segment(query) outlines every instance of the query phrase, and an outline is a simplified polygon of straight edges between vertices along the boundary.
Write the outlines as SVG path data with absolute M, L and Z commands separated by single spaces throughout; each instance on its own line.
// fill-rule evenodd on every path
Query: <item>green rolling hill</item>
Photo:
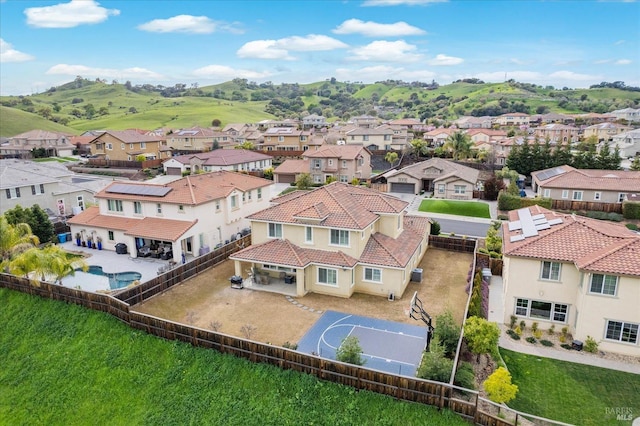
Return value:
M 51 121 L 34 114 L 14 108 L 0 106 L 0 137 L 10 137 L 30 130 L 37 129 L 61 132 L 72 134 L 80 134 L 78 130 Z

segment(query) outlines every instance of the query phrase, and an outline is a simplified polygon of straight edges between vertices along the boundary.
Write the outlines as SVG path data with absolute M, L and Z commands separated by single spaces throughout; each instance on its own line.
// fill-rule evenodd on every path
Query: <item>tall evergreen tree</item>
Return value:
M 38 205 L 34 205 L 30 208 L 31 214 L 31 218 L 32 222 L 29 223 L 31 227 L 33 234 L 38 237 L 41 243 L 52 242 L 54 235 L 54 228 L 52 223 L 49 219 L 45 211 Z
M 552 154 L 552 158 L 551 167 L 555 167 L 565 165 L 572 165 L 574 160 L 570 150 L 571 149 L 569 144 L 560 144 L 562 145 L 557 145 L 555 149 Z

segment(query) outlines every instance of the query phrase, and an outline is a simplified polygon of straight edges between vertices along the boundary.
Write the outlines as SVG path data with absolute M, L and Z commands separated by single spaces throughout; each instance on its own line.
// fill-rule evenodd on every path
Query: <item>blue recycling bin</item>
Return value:
M 58 234 L 58 237 L 59 243 L 65 243 L 67 239 L 66 237 L 67 237 L 66 233 L 60 233 L 62 234 Z

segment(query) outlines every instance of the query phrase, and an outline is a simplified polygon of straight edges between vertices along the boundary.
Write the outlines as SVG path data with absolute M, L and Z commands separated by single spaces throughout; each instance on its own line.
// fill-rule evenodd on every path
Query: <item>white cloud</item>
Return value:
M 362 61 L 397 62 L 395 61 L 410 62 L 415 62 L 423 59 L 423 55 L 418 53 L 412 53 L 417 50 L 416 46 L 409 44 L 402 40 L 392 42 L 382 40 L 369 43 L 368 45 L 355 48 L 350 51 L 352 55 L 348 60 Z
M 136 67 L 122 69 L 98 68 L 81 65 L 58 64 L 51 67 L 45 74 L 54 75 L 58 74 L 75 76 L 80 75 L 84 77 L 94 77 L 114 79 L 122 79 L 126 78 L 156 80 L 163 80 L 166 78 L 160 74 L 144 68 Z
M 288 60 L 294 60 L 295 58 L 289 55 L 288 50 L 277 47 L 277 40 L 256 40 L 244 44 L 236 53 L 238 57 L 243 58 L 271 59 Z
M 625 43 L 627 41 L 623 40 L 619 40 L 615 42 L 614 45 L 620 45 Z
M 398 22 L 391 24 L 383 24 L 370 21 L 365 22 L 358 19 L 350 19 L 345 21 L 332 31 L 334 34 L 361 34 L 365 36 L 376 37 L 390 37 L 399 36 L 418 35 L 427 34 L 424 30 L 410 25 L 405 22 Z
M 591 81 L 599 78 L 598 76 L 585 74 L 576 73 L 571 71 L 561 70 L 563 71 L 557 71 L 549 75 L 549 78 L 570 81 Z
M 51 6 L 26 8 L 24 12 L 27 17 L 27 24 L 34 27 L 45 28 L 70 28 L 85 24 L 96 24 L 107 20 L 109 16 L 116 16 L 120 14 L 120 11 L 116 9 L 107 9 L 100 6 L 95 0 L 72 0 L 68 3 L 63 3 Z
M 216 26 L 215 22 L 205 16 L 180 15 L 165 19 L 156 19 L 140 25 L 137 28 L 144 31 L 165 33 L 176 32 L 198 34 L 208 34 L 212 33 L 216 30 Z
M 334 38 L 323 35 L 310 34 L 304 37 L 298 36 L 287 37 L 276 41 L 276 46 L 280 48 L 295 51 L 325 51 L 349 47 L 346 44 Z
M 414 81 L 418 80 L 423 81 L 431 80 L 436 77 L 436 73 L 426 70 L 408 70 L 402 67 L 397 67 L 386 65 L 379 65 L 377 66 L 365 67 L 357 69 L 339 68 L 335 70 L 335 74 L 336 78 L 342 81 L 353 81 L 372 82 L 390 79 L 394 80 L 399 79 L 409 81 Z
M 293 36 L 276 40 L 254 40 L 243 45 L 236 53 L 238 57 L 245 58 L 293 60 L 297 58 L 290 55 L 288 51 L 325 51 L 348 47 L 349 46 L 336 39 L 323 35 L 310 34 L 306 36 Z
M 270 76 L 270 72 L 259 72 L 251 70 L 239 69 L 235 69 L 228 66 L 220 65 L 210 65 L 194 70 L 192 74 L 195 76 L 212 79 L 227 79 L 236 78 L 259 79 Z
M 434 3 L 444 3 L 449 1 L 447 0 L 365 0 L 361 6 L 389 6 L 406 5 L 410 6 L 419 5 L 426 5 Z
M 448 56 L 443 54 L 439 54 L 435 56 L 437 57 L 431 59 L 427 61 L 427 64 L 434 66 L 443 66 L 458 65 L 464 62 L 464 59 L 456 57 Z
M 611 59 L 600 59 L 602 60 L 598 60 L 594 61 L 594 64 L 603 64 L 611 62 Z
M 0 63 L 19 62 L 23 62 L 33 60 L 34 58 L 33 56 L 13 49 L 12 45 L 0 38 Z
M 632 63 L 632 61 L 628 59 L 620 59 L 615 62 L 616 65 L 627 65 Z

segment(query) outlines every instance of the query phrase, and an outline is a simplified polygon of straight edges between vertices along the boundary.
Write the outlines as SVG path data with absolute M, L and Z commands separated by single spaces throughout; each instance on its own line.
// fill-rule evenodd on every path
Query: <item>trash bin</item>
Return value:
M 573 340 L 571 347 L 574 350 L 578 351 L 582 351 L 583 347 L 583 342 L 578 340 Z
M 411 281 L 416 282 L 420 282 L 422 281 L 423 273 L 423 269 L 421 268 L 416 268 L 412 270 L 411 279 Z
M 231 287 L 234 288 L 242 288 L 243 286 L 243 278 L 240 276 L 235 275 L 231 277 L 230 276 Z
M 58 234 L 58 237 L 59 243 L 65 243 L 67 241 L 66 234 L 67 233 L 60 233 L 62 234 Z
M 115 245 L 115 249 L 117 254 L 127 254 L 128 251 L 127 248 L 126 244 L 122 243 L 119 243 Z

